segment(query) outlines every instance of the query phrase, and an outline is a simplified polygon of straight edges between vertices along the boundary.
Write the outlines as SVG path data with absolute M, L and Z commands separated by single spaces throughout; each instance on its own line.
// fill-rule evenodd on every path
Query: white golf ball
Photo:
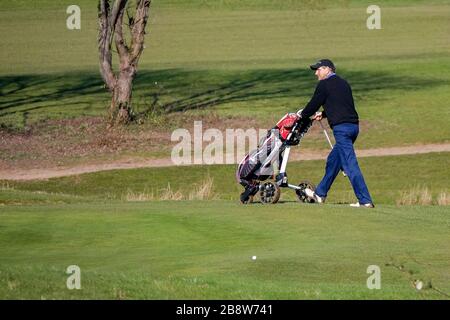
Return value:
M 417 290 L 421 290 L 423 287 L 423 282 L 419 280 L 417 282 L 416 280 L 415 286 Z
M 258 258 L 256 256 L 252 256 L 252 260 L 256 260 Z

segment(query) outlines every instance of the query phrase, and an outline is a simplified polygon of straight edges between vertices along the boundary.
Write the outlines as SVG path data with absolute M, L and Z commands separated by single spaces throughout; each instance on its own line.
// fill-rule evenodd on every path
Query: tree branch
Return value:
M 136 7 L 136 14 L 133 25 L 131 31 L 132 38 L 131 47 L 131 55 L 130 60 L 131 64 L 136 66 L 140 56 L 143 50 L 145 33 L 145 28 L 147 23 L 148 17 L 149 8 L 152 0 L 138 0 Z
M 113 30 L 111 31 L 114 31 L 114 29 L 116 26 L 117 20 L 118 20 L 121 13 L 123 13 L 123 11 L 128 0 L 115 0 L 113 9 L 112 10 L 110 18 L 110 26 Z
M 98 41 L 99 49 L 100 71 L 102 77 L 109 90 L 112 91 L 114 87 L 116 82 L 112 68 L 112 59 L 110 39 L 111 37 L 111 27 L 109 22 L 110 6 L 109 0 L 100 0 L 98 9 L 99 21 L 99 32 Z
M 115 42 L 117 50 L 119 54 L 121 65 L 129 63 L 129 50 L 126 44 L 125 40 L 123 36 L 123 28 L 122 28 L 124 12 L 124 8 L 121 8 L 123 9 L 119 11 L 118 19 L 116 20 L 115 31 Z

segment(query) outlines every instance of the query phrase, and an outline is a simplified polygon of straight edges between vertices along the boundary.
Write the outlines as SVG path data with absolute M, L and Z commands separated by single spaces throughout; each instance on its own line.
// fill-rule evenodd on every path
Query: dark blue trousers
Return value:
M 360 169 L 357 160 L 353 145 L 356 140 L 359 133 L 359 127 L 357 124 L 347 123 L 334 126 L 333 132 L 336 142 L 327 159 L 325 175 L 319 184 L 315 192 L 319 197 L 326 197 L 329 190 L 336 177 L 342 168 L 347 175 L 350 181 L 356 196 L 360 204 L 372 203 L 372 200 Z

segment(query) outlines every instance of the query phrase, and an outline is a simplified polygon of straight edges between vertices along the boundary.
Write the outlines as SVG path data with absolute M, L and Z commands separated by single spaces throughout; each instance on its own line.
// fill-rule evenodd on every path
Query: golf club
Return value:
M 326 129 L 321 121 L 322 120 L 318 120 L 322 128 L 328 142 L 332 150 L 333 148 L 334 147 L 328 134 L 326 130 Z M 343 170 L 342 172 L 344 177 L 347 177 L 346 173 Z

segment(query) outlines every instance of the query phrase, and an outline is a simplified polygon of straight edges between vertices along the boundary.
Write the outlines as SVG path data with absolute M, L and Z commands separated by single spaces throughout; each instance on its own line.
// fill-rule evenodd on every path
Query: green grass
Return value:
M 55 179 L 22 182 L 0 181 L 0 299 L 444 299 L 450 295 L 449 277 L 448 206 L 396 206 L 396 200 L 416 187 L 429 189 L 435 205 L 439 192 L 450 193 L 448 181 L 450 162 L 448 152 L 413 156 L 363 158 L 359 161 L 376 205 L 375 210 L 351 209 L 346 203 L 356 200 L 347 179 L 339 175 L 324 206 L 297 204 L 293 191 L 283 190 L 281 202 L 273 207 L 256 204 L 241 206 L 236 202 L 241 189 L 234 180 L 235 166 L 181 167 L 109 171 Z M 362 131 L 357 143 L 358 148 L 449 142 L 450 44 L 448 40 L 450 1 L 421 1 L 385 0 L 376 2 L 382 8 L 382 30 L 368 31 L 366 25 L 366 1 L 320 1 L 228 0 L 154 1 L 146 44 L 135 85 L 134 107 L 143 112 L 157 99 L 160 110 L 185 111 L 197 115 L 214 112 L 224 117 L 237 115 L 276 120 L 285 112 L 295 111 L 307 102 L 315 87 L 315 80 L 307 65 L 322 57 L 330 57 L 336 62 L 339 72 L 352 84 L 358 111 L 362 119 Z M 68 31 L 65 26 L 68 0 L 35 2 L 16 0 L 3 3 L 0 9 L 0 62 L 0 127 L 21 130 L 41 120 L 104 115 L 109 99 L 98 74 L 96 1 L 77 0 L 82 10 L 82 31 Z M 162 201 L 140 202 L 125 201 L 128 193 L 161 195 L 170 182 L 171 189 L 186 195 L 208 177 L 214 178 L 214 201 Z M 293 184 L 305 179 L 318 183 L 323 173 L 324 161 L 303 161 L 289 164 L 288 173 Z M 76 264 L 82 271 L 82 290 L 69 291 L 66 287 L 66 267 Z M 368 265 L 377 265 L 381 267 L 382 290 L 367 290 Z M 432 283 L 432 288 L 417 291 L 411 286 L 414 279 Z M 318 140 L 305 138 L 303 147 L 316 148 Z
M 448 298 L 432 289 L 417 291 L 412 287 L 412 280 L 419 279 L 448 294 L 450 290 L 448 274 L 449 267 L 448 213 L 445 207 L 397 207 L 382 205 L 373 210 L 353 209 L 341 205 L 315 206 L 287 203 L 276 206 L 244 206 L 228 201 L 124 203 L 114 202 L 87 204 L 0 207 L 1 224 L 0 243 L 0 297 L 4 299 L 211 299 L 442 299 Z M 70 291 L 66 287 L 66 267 L 76 264 L 81 268 L 81 290 Z M 378 265 L 381 269 L 381 290 L 368 290 L 365 283 L 369 276 L 366 272 L 368 265 Z M 403 272 L 389 264 L 404 266 Z M 256 261 L 250 260 L 253 255 L 258 256 Z
M 1 188 L 0 191 L 0 205 L 4 206 L 7 205 L 29 205 L 50 204 L 54 204 L 61 203 L 59 204 L 70 203 L 78 203 L 81 201 L 87 201 L 90 199 L 83 198 L 76 196 L 70 195 L 66 195 L 59 193 L 55 194 L 41 191 L 24 191 L 5 188 Z
M 358 1 L 320 2 L 324 9 L 308 8 L 308 1 L 287 1 L 280 7 L 277 2 L 266 0 L 254 8 L 251 1 L 207 1 L 186 1 L 154 2 L 146 47 L 140 63 L 140 70 L 135 83 L 134 104 L 138 111 L 146 111 L 157 98 L 160 109 L 168 108 L 172 111 L 215 112 L 222 116 L 235 115 L 254 116 L 260 119 L 278 119 L 284 112 L 295 111 L 306 104 L 314 89 L 315 79 L 307 66 L 318 58 L 328 56 L 335 60 L 339 71 L 353 86 L 356 103 L 361 117 L 368 125 L 368 134 L 360 137 L 361 148 L 412 144 L 448 142 L 450 135 L 448 102 L 449 96 L 450 69 L 448 33 L 450 10 L 448 1 L 425 2 L 393 1 L 379 2 L 382 9 L 382 30 L 367 30 L 365 23 L 367 18 L 366 3 Z M 0 122 L 2 126 L 21 129 L 37 121 L 47 119 L 104 115 L 110 99 L 98 74 L 96 43 L 97 26 L 95 1 L 79 1 L 82 12 L 82 31 L 70 31 L 65 28 L 65 9 L 70 3 L 66 1 L 45 1 L 37 12 L 32 4 L 25 8 L 24 1 L 13 1 L 0 10 L 1 31 L 5 36 L 0 53 Z M 319 44 L 315 34 L 323 35 Z M 18 27 L 21 20 L 29 22 Z
M 344 66 L 344 59 L 351 63 L 361 60 L 384 60 L 384 64 L 395 66 L 407 57 L 419 57 L 424 58 L 436 55 L 444 58 L 449 49 L 447 37 L 449 1 L 442 1 L 433 3 L 404 1 L 401 7 L 380 4 L 382 9 L 382 30 L 367 30 L 366 25 L 366 4 L 341 5 L 324 10 L 279 10 L 281 1 L 276 1 L 272 7 L 262 6 L 258 9 L 229 11 L 218 8 L 214 10 L 196 6 L 189 8 L 179 5 L 164 5 L 165 2 L 154 2 L 148 30 L 147 45 L 140 63 L 142 69 L 156 69 L 177 67 L 194 69 L 237 68 L 244 69 L 283 66 L 302 66 L 323 56 L 335 57 L 338 67 Z M 97 31 L 97 20 L 96 1 L 78 1 L 82 11 L 82 29 L 78 31 L 68 31 L 65 25 L 67 15 L 65 10 L 71 1 L 40 1 L 38 12 L 35 6 L 23 0 L 8 3 L 0 12 L 3 23 L 1 29 L 6 36 L 2 44 L 0 73 L 9 74 L 24 74 L 98 70 L 96 43 Z M 321 43 L 315 38 L 317 34 L 321 34 Z M 24 4 L 25 8 L 13 4 Z M 29 22 L 22 25 L 21 21 Z M 20 22 L 21 28 L 16 28 Z
M 360 163 L 376 204 L 376 209 L 350 208 L 347 203 L 354 200 L 348 181 L 340 176 L 330 193 L 325 206 L 296 203 L 293 191 L 283 190 L 281 202 L 276 205 L 254 204 L 243 206 L 236 201 L 241 188 L 233 180 L 234 166 L 180 167 L 109 171 L 41 181 L 15 182 L 2 180 L 0 193 L 0 298 L 5 299 L 448 299 L 450 293 L 449 278 L 448 206 L 397 206 L 395 201 L 402 193 L 418 186 L 429 189 L 435 200 L 439 192 L 450 192 L 448 183 L 449 153 L 410 156 L 361 158 Z M 169 182 L 172 188 L 186 194 L 208 176 L 213 178 L 216 199 L 207 201 L 124 201 L 128 191 L 158 194 Z M 303 161 L 289 164 L 289 176 L 292 182 L 308 179 L 317 182 L 323 172 L 324 161 Z M 64 272 L 69 265 L 78 265 L 81 269 L 81 290 L 70 291 L 65 286 L 68 275 Z M 366 286 L 368 265 L 378 265 L 381 269 L 381 290 L 369 290 Z M 411 284 L 419 278 L 428 287 L 418 292 Z
M 153 194 L 157 199 L 169 185 L 173 191 L 179 191 L 186 196 L 191 192 L 194 187 L 199 186 L 210 176 L 213 180 L 213 192 L 216 199 L 231 200 L 237 200 L 242 187 L 235 182 L 235 165 L 215 165 L 207 166 L 153 168 L 107 171 L 46 180 L 8 182 L 4 181 L 3 185 L 9 185 L 9 192 L 46 192 L 50 194 L 60 194 L 95 199 L 124 200 L 129 192 L 137 194 Z M 359 162 L 375 204 L 395 204 L 404 192 L 408 192 L 416 188 L 428 188 L 435 201 L 441 192 L 450 193 L 448 181 L 450 162 L 449 153 L 434 153 L 421 155 L 360 158 Z M 299 183 L 303 180 L 308 180 L 317 184 L 323 176 L 325 161 L 311 161 L 291 162 L 288 167 L 290 183 Z M 347 178 L 339 174 L 326 200 L 330 203 L 348 203 L 355 200 L 351 186 Z M 281 200 L 290 201 L 295 201 L 294 191 L 289 190 L 283 190 Z M 0 203 L 6 202 L 7 197 L 3 200 L 0 192 Z

